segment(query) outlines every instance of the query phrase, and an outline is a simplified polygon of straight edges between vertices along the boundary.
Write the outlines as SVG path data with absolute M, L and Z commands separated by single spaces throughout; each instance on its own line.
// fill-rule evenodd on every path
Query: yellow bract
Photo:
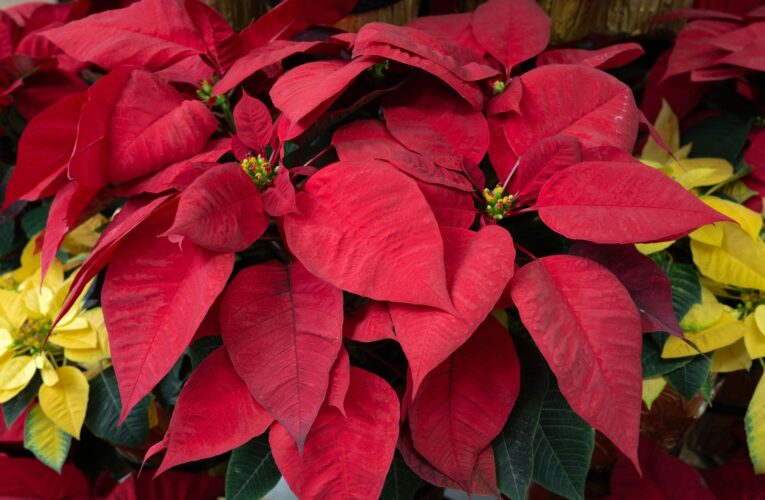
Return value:
M 762 376 L 751 400 L 745 418 L 745 425 L 750 456 L 757 474 L 765 473 L 765 376 Z
M 765 330 L 762 329 L 761 321 L 757 321 L 758 311 L 762 317 L 765 312 L 765 306 L 761 305 L 756 309 L 754 314 L 747 316 L 744 320 L 746 331 L 744 339 L 745 345 L 749 356 L 754 359 L 765 357 Z
M 702 302 L 692 306 L 686 315 L 680 322 L 682 329 L 686 331 L 698 331 L 703 330 L 715 324 L 721 317 L 724 311 L 724 307 L 717 299 L 711 291 L 702 286 Z
M 39 392 L 39 402 L 46 415 L 61 429 L 78 439 L 80 435 L 80 431 L 83 424 L 87 407 L 89 386 L 86 378 L 80 370 L 71 366 L 65 366 L 58 369 L 59 382 L 53 386 L 41 385 Z
M 709 328 L 696 332 L 686 331 L 686 338 L 695 344 L 701 352 L 706 353 L 729 345 L 744 337 L 746 329 L 743 321 L 737 319 L 737 313 L 727 306 L 723 306 L 725 309 L 719 320 Z M 677 337 L 669 337 L 664 345 L 662 353 L 662 358 L 676 358 L 696 355 L 697 351 L 683 340 Z
M 36 368 L 34 360 L 31 356 L 22 356 L 18 357 L 14 357 L 4 362 L 0 368 L 0 403 L 5 403 L 19 393 L 27 385 L 34 375 Z
M 71 437 L 53 423 L 45 414 L 39 404 L 35 405 L 28 414 L 25 422 L 24 447 L 32 452 L 39 460 L 60 473 L 64 462 L 68 454 L 71 442 Z
M 694 262 L 702 274 L 720 283 L 745 288 L 765 290 L 765 243 L 759 240 L 753 240 L 749 234 L 736 225 L 720 223 L 723 233 L 722 241 L 719 246 L 711 245 L 695 240 L 691 240 L 691 248 Z
M 656 130 L 673 153 L 679 149 L 680 136 L 678 119 L 666 101 L 662 99 L 662 106 L 654 124 Z M 656 143 L 652 137 L 649 137 L 641 153 L 641 158 L 650 161 L 662 164 L 671 159 L 670 153 Z
M 642 393 L 642 399 L 648 409 L 650 410 L 654 401 L 658 398 L 663 391 L 667 383 L 665 379 L 661 376 L 655 376 L 643 380 Z
M 727 346 L 715 350 L 710 369 L 713 372 L 718 372 L 722 373 L 740 370 L 749 370 L 752 364 L 752 360 L 748 353 L 743 338 Z

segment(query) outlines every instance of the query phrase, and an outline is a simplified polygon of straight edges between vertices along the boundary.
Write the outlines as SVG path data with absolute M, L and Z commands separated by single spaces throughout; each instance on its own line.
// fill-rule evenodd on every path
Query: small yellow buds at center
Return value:
M 261 154 L 256 156 L 250 156 L 241 161 L 241 167 L 247 174 L 259 189 L 263 189 L 273 184 L 275 178 L 279 170 L 279 166 L 273 167 L 271 165 Z
M 484 189 L 483 194 L 487 205 L 486 208 L 486 213 L 496 220 L 501 220 L 509 214 L 514 202 L 514 198 L 513 195 L 504 195 L 504 189 L 499 183 L 494 189 L 490 190 L 487 188 Z
M 17 348 L 22 352 L 30 351 L 34 353 L 40 351 L 42 343 L 45 339 L 52 323 L 50 319 L 43 318 L 41 319 L 30 319 L 26 320 L 16 332 L 16 342 Z
M 504 81 L 500 80 L 494 80 L 491 85 L 494 95 L 498 95 L 504 91 L 506 87 L 506 83 Z

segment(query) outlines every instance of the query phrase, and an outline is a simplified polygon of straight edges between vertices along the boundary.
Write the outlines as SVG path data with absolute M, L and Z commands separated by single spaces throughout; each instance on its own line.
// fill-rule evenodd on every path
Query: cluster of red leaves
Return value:
M 751 97 L 756 90 L 744 77 L 753 73 L 765 71 L 765 7 L 758 7 L 743 15 L 713 10 L 697 9 L 681 10 L 662 16 L 658 20 L 690 19 L 677 37 L 674 46 L 659 58 L 650 72 L 642 108 L 651 119 L 657 114 L 661 106 L 661 100 L 665 98 L 680 119 L 687 115 L 713 87 L 714 82 L 731 79 L 737 79 L 742 93 Z
M 123 9 L 101 12 L 40 33 L 41 38 L 71 59 L 106 71 L 92 86 L 57 101 L 30 121 L 19 143 L 18 161 L 4 203 L 54 196 L 42 244 L 43 270 L 48 267 L 67 231 L 108 199 L 127 198 L 73 281 L 69 304 L 108 263 L 101 299 L 122 401 L 122 419 L 164 377 L 195 336 L 212 328 L 224 345 L 205 359 L 183 387 L 165 437 L 148 454 L 166 450 L 161 469 L 223 453 L 269 430 L 274 459 L 293 491 L 305 498 L 377 498 L 397 445 L 412 468 L 431 483 L 485 493 L 497 492 L 491 443 L 506 422 L 520 390 L 519 365 L 511 335 L 489 314 L 496 305 L 513 305 L 557 378 L 562 393 L 580 416 L 612 440 L 636 466 L 641 397 L 641 332 L 661 329 L 681 335 L 671 310 L 669 281 L 628 243 L 670 240 L 723 218 L 673 181 L 630 157 L 642 116 L 628 87 L 600 69 L 624 64 L 642 52 L 632 43 L 596 51 L 547 51 L 550 21 L 532 0 L 489 0 L 473 13 L 419 19 L 404 27 L 371 22 L 355 34 L 305 30 L 309 25 L 331 25 L 350 11 L 355 1 L 288 0 L 238 34 L 200 0 L 142 0 Z M 532 211 L 555 233 L 581 242 L 571 254 L 536 257 L 516 271 L 516 246 L 508 230 L 477 210 L 475 192 L 485 187 L 485 171 L 503 181 L 516 200 L 507 216 Z M 344 344 L 384 340 L 400 343 L 409 367 L 407 388 L 398 394 L 385 379 L 351 363 Z M 304 161 L 289 163 L 289 152 L 328 132 L 338 161 L 317 169 Z M 212 94 L 238 100 L 232 114 L 236 133 L 229 136 L 209 102 L 196 100 L 192 84 L 216 80 Z M 244 159 L 260 154 L 278 169 L 272 185 L 260 189 L 239 165 L 220 158 Z M 234 270 L 235 256 L 263 239 L 274 242 L 283 257 Z M 537 56 L 536 67 L 522 74 L 520 64 Z M 488 153 L 493 173 L 478 168 Z

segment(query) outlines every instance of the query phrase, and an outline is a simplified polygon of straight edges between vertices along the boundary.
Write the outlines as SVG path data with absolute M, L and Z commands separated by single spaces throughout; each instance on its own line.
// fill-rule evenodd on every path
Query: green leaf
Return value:
M 692 357 L 686 358 L 681 358 L 665 359 L 661 357 L 662 348 L 666 339 L 669 335 L 665 333 L 658 332 L 650 334 L 643 335 L 642 360 L 642 366 L 643 378 L 647 378 L 666 374 L 687 364 L 691 361 Z
M 501 433 L 493 442 L 499 488 L 501 492 L 513 499 L 525 499 L 532 480 L 534 461 L 533 455 L 535 432 L 538 426 L 543 405 L 549 385 L 549 373 L 546 363 L 539 353 L 529 341 L 516 340 L 516 346 L 521 364 L 521 378 L 520 393 L 509 417 Z
M 233 450 L 228 466 L 225 483 L 226 500 L 246 500 L 262 498 L 275 487 L 281 476 L 277 468 L 268 441 L 266 434 L 253 439 L 247 443 Z
M 383 500 L 411 500 L 419 488 L 425 485 L 424 481 L 406 465 L 400 453 L 396 451 L 390 468 L 386 477 L 380 499 Z
M 673 310 L 678 321 L 682 320 L 694 304 L 701 303 L 701 285 L 698 274 L 693 266 L 686 264 L 675 263 L 671 260 L 671 256 L 665 252 L 659 252 L 651 257 L 668 276 L 672 290 L 672 294 Z
M 60 473 L 69 452 L 71 445 L 72 436 L 57 427 L 45 414 L 39 404 L 31 409 L 26 418 L 24 437 L 24 448 L 32 452 L 41 462 Z
M 745 428 L 750 457 L 756 474 L 761 474 L 765 473 L 765 376 L 761 376 L 757 386 L 748 407 L 745 417 Z
M 735 165 L 746 143 L 749 132 L 752 126 L 752 119 L 745 120 L 729 114 L 724 115 L 710 116 L 697 122 L 688 128 L 682 135 L 682 144 L 692 143 L 690 158 L 711 157 L 725 159 Z
M 21 226 L 27 238 L 30 239 L 45 228 L 50 207 L 49 205 L 43 205 L 30 210 L 23 215 L 21 219 Z
M 96 436 L 114 444 L 132 447 L 138 447 L 146 441 L 148 434 L 148 415 L 149 395 L 140 401 L 133 409 L 121 425 L 117 426 L 121 410 L 121 402 L 116 377 L 112 367 L 102 372 L 90 381 L 90 391 L 85 423 L 88 429 Z
M 12 217 L 0 222 L 0 257 L 6 255 L 13 247 L 15 232 L 15 223 Z
M 712 379 L 711 374 L 708 373 L 706 378 L 704 382 L 699 390 L 702 396 L 707 403 L 711 403 L 712 399 Z
M 692 358 L 688 363 L 681 367 L 664 375 L 667 381 L 684 399 L 688 400 L 692 399 L 704 384 L 708 376 L 711 363 L 711 359 L 703 355 L 699 355 Z
M 222 340 L 220 336 L 206 336 L 199 339 L 190 345 L 187 350 L 188 355 L 191 362 L 192 370 L 196 369 L 203 360 L 216 349 L 222 345 Z
M 184 353 L 157 385 L 154 390 L 158 400 L 163 406 L 174 406 L 185 381 L 183 374 L 184 362 L 188 356 Z
M 37 396 L 42 380 L 38 370 L 34 376 L 23 390 L 10 400 L 2 404 L 2 410 L 6 428 L 10 428 L 23 413 L 29 405 Z
M 562 496 L 573 499 L 583 499 L 585 482 L 594 446 L 594 430 L 573 411 L 557 388 L 551 388 L 546 395 L 540 416 L 540 421 L 534 436 L 534 462 L 533 477 L 535 481 L 548 490 Z

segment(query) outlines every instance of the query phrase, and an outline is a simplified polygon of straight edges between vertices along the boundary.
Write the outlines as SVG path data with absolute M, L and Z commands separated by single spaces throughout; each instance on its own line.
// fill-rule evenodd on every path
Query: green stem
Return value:
M 222 111 L 225 120 L 231 133 L 236 134 L 236 128 L 232 112 L 228 95 L 223 95 L 224 99 L 220 103 L 220 107 Z

